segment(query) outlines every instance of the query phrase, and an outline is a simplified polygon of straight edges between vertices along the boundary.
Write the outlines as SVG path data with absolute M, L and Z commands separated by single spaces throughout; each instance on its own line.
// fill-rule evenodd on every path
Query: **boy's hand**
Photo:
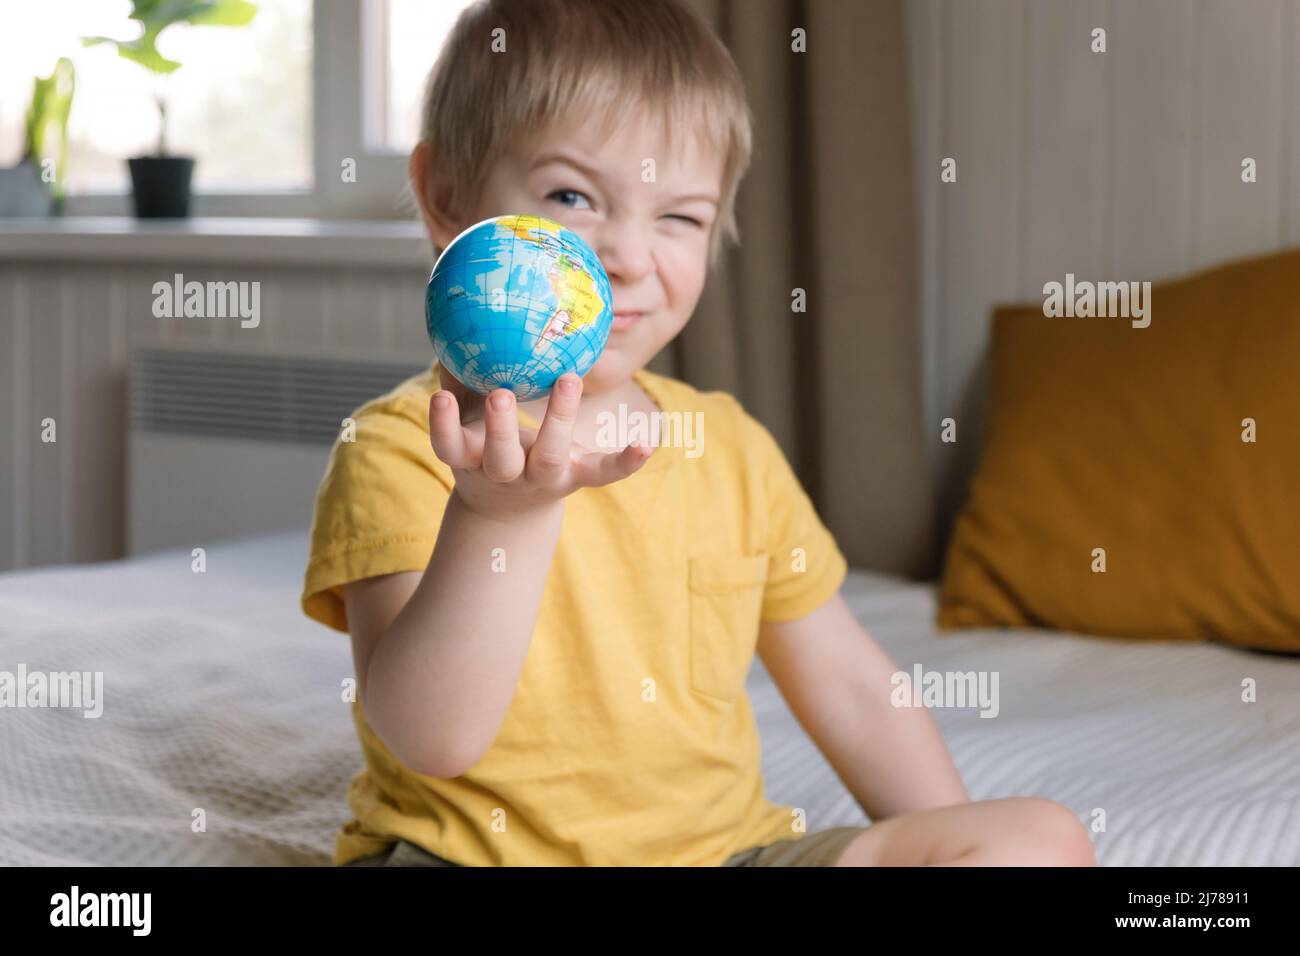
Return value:
M 552 392 L 540 430 L 519 429 L 514 394 L 507 389 L 496 389 L 484 400 L 442 369 L 444 388 L 431 396 L 429 414 L 430 439 L 436 456 L 454 470 L 456 494 L 469 509 L 486 517 L 499 519 L 551 505 L 581 487 L 600 487 L 633 474 L 654 450 L 644 445 L 630 445 L 617 453 L 588 452 L 573 441 L 572 435 L 582 390 L 582 379 L 571 371 L 560 378 Z

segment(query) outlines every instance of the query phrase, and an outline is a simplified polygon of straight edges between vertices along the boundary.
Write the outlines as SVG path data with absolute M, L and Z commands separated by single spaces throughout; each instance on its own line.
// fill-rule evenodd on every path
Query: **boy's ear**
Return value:
M 411 153 L 408 164 L 408 173 L 412 190 L 417 200 L 426 229 L 434 245 L 444 250 L 462 230 L 450 207 L 450 190 L 431 144 L 426 140 L 421 140 Z

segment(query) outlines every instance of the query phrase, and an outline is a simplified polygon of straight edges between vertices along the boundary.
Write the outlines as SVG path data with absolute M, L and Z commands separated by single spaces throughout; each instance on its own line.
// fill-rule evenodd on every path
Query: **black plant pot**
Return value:
M 133 195 L 136 217 L 141 218 L 186 218 L 189 214 L 192 175 L 196 160 L 190 157 L 160 156 L 146 156 L 128 159 L 133 186 Z

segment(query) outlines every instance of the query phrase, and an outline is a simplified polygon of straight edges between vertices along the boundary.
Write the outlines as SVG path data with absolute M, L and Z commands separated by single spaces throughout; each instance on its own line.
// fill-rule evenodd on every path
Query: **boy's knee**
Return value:
M 1094 848 L 1087 828 L 1068 807 L 1050 800 L 1039 798 L 1025 798 L 1022 810 L 1022 819 L 1026 833 L 1031 836 L 1035 845 L 1035 856 L 1042 856 L 1039 865 L 1076 866 L 1093 866 L 1096 862 Z

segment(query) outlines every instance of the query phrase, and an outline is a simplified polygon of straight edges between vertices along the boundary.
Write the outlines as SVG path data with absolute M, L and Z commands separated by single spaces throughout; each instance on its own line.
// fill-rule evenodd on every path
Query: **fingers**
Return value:
M 525 454 L 520 441 L 515 400 L 513 393 L 507 389 L 497 388 L 489 395 L 485 408 L 485 433 L 483 449 L 482 468 L 484 475 L 493 481 L 502 482 L 512 481 L 522 473 L 525 463 Z
M 430 441 L 436 456 L 452 468 L 467 469 L 475 466 L 476 450 L 470 446 L 466 429 L 462 427 L 458 400 L 448 389 L 442 389 L 430 397 L 429 416 Z
M 436 456 L 450 467 L 462 470 L 477 469 L 481 464 L 486 439 L 481 429 L 462 426 L 464 405 L 456 393 L 465 391 L 462 385 L 459 389 L 444 388 L 430 396 L 429 415 L 429 427 L 430 441 Z M 525 452 L 537 441 L 538 431 L 518 426 L 518 442 Z
M 654 448 L 650 446 L 630 444 L 620 452 L 614 453 L 593 452 L 582 456 L 574 465 L 574 479 L 577 487 L 599 487 L 627 477 L 637 471 L 654 452 Z
M 582 391 L 582 379 L 572 372 L 559 377 L 548 401 L 547 408 L 537 439 L 527 459 L 527 466 L 530 477 L 546 482 L 558 480 L 568 467 L 573 439 L 573 431 Z
M 431 397 L 429 410 L 430 440 L 436 455 L 450 467 L 465 470 L 479 469 L 491 481 L 501 483 L 512 482 L 527 470 L 529 480 L 555 484 L 572 468 L 572 488 L 604 486 L 635 473 L 655 451 L 648 445 L 631 445 L 616 453 L 591 452 L 575 455 L 573 433 L 583 388 L 582 378 L 571 372 L 558 378 L 539 431 L 519 427 L 516 398 L 510 390 L 498 387 L 484 400 L 448 374 L 443 380 L 445 387 Z M 468 403 L 476 401 L 482 413 L 483 426 L 466 427 Z

